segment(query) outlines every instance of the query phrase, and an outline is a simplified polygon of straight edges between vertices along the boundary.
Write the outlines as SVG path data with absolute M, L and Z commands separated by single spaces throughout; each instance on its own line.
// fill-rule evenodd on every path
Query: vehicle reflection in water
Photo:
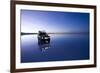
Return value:
M 50 42 L 43 41 L 39 41 L 38 39 L 38 44 L 41 51 L 43 52 L 49 49 L 50 47 Z

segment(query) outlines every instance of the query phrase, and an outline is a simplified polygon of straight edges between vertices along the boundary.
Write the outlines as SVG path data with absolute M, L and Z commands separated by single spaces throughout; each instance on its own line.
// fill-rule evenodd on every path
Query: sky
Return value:
M 85 13 L 73 12 L 62 12 L 58 11 L 60 12 L 52 11 L 47 11 L 31 10 L 21 10 L 21 32 L 30 33 L 37 33 L 39 31 L 43 31 L 41 30 L 48 32 L 89 32 L 89 13 Z

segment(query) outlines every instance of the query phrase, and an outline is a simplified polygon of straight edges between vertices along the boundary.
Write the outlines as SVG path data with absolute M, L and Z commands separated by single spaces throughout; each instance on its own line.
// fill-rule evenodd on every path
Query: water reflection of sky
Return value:
M 42 53 L 41 48 L 40 49 L 38 43 L 37 39 L 37 35 L 33 36 L 35 35 L 26 35 L 21 37 L 21 42 L 22 40 L 21 45 L 22 43 L 21 50 L 21 62 L 37 62 L 52 61 L 56 61 L 71 60 L 82 60 L 89 59 L 89 37 L 86 33 L 86 35 L 50 35 L 51 39 L 50 46 L 50 48 L 45 50 L 46 51 L 43 51 Z

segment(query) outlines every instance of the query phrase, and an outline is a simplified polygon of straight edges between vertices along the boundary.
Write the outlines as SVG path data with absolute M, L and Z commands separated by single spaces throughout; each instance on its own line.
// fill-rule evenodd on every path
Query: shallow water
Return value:
M 38 42 L 37 35 L 25 35 L 21 36 L 21 61 L 22 63 L 29 62 L 38 62 L 53 61 L 62 61 L 67 60 L 65 61 L 70 60 L 84 60 L 89 59 L 89 35 L 87 34 L 70 34 L 58 35 L 60 34 L 56 35 L 52 34 L 51 36 L 50 34 L 50 42 L 49 47 L 47 44 L 46 47 L 48 46 L 49 48 L 44 49 L 39 46 L 41 45 L 38 45 Z

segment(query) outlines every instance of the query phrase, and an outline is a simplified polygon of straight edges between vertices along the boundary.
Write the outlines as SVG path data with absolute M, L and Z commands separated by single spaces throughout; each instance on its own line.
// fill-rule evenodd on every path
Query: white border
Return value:
M 68 66 L 83 65 L 94 64 L 94 32 L 93 34 L 94 30 L 94 10 L 92 9 L 78 8 L 64 7 L 58 7 L 44 6 L 29 5 L 16 5 L 16 69 L 31 68 L 47 67 L 53 67 L 57 66 L 55 67 L 60 66 Z M 79 12 L 84 13 L 82 12 L 86 13 L 90 13 L 90 59 L 89 60 L 85 60 L 71 61 L 63 61 L 49 62 L 45 62 L 31 63 L 20 63 L 20 55 L 21 57 L 20 50 L 20 11 L 21 9 L 34 10 L 38 10 L 51 11 L 55 11 L 70 12 Z

